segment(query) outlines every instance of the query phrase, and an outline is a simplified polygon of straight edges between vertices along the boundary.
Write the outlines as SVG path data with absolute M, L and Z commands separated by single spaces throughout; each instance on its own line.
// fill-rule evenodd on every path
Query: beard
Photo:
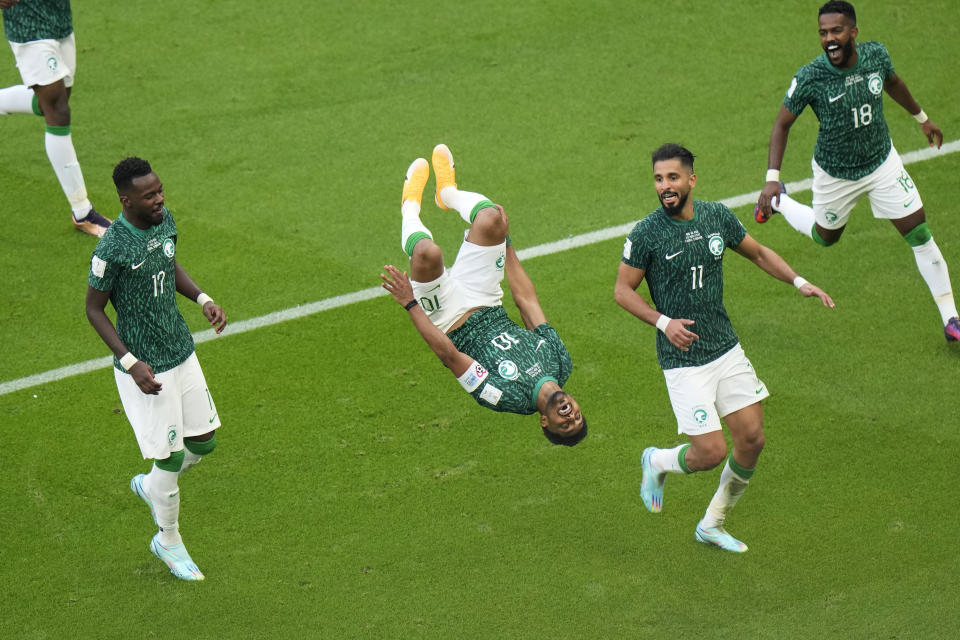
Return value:
M 660 194 L 659 198 L 663 207 L 668 215 L 673 216 L 679 215 L 682 211 L 689 197 L 689 192 L 681 197 L 678 193 L 672 192 L 672 195 L 677 195 L 677 202 L 675 206 L 667 205 L 663 200 L 665 194 Z
M 841 68 L 846 66 L 854 52 L 855 44 L 853 38 L 846 43 L 846 44 L 841 47 L 841 57 L 834 63 L 830 58 L 828 53 L 828 60 L 836 67 Z

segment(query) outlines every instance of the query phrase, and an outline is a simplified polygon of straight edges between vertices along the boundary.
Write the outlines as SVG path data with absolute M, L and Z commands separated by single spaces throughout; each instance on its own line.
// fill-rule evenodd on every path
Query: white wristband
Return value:
M 798 275 L 799 276 L 796 276 L 793 282 L 794 286 L 798 289 L 800 289 L 803 285 L 808 284 L 809 284 L 807 280 L 806 280 L 802 277 Z
M 662 332 L 664 332 L 668 324 L 672 319 L 664 314 L 661 314 L 656 323 L 656 328 Z
M 778 182 L 780 179 L 780 171 L 777 169 L 768 169 L 766 173 L 766 179 L 765 177 L 766 182 Z
M 120 364 L 124 369 L 125 371 L 129 371 L 132 367 L 138 360 L 132 353 L 128 352 L 119 359 Z
M 202 307 L 208 302 L 213 302 L 212 298 L 202 291 L 198 296 L 196 302 Z
M 919 124 L 923 124 L 929 120 L 927 114 L 921 109 L 919 113 L 913 115 Z

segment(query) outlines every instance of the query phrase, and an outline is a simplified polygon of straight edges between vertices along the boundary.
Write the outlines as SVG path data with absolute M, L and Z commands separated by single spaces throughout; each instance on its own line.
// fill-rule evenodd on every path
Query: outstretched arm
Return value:
M 175 279 L 177 292 L 195 302 L 198 302 L 198 297 L 203 293 L 188 274 L 177 261 L 174 261 L 175 269 Z M 209 322 L 211 326 L 215 328 L 216 333 L 221 333 L 226 325 L 226 321 L 225 314 L 222 308 L 211 300 L 207 300 L 203 303 L 202 312 Z
M 652 308 L 650 304 L 636 291 L 643 279 L 645 274 L 644 270 L 633 267 L 621 262 L 619 266 L 615 288 L 615 300 L 622 307 L 643 321 L 663 331 L 666 336 L 675 347 L 684 351 L 688 351 L 690 346 L 699 336 L 685 327 L 695 324 L 693 320 L 685 319 L 671 319 Z
M 786 261 L 775 252 L 767 247 L 758 243 L 748 233 L 737 247 L 733 247 L 735 251 L 751 261 L 768 274 L 781 281 L 795 285 L 805 297 L 819 297 L 824 306 L 832 308 L 836 306 L 830 296 L 814 285 L 799 277 Z
M 933 121 L 929 120 L 910 92 L 905 82 L 894 73 L 884 84 L 885 91 L 909 113 L 915 117 L 921 125 L 924 134 L 927 138 L 930 146 L 941 147 L 943 139 L 942 131 Z
M 120 360 L 130 351 L 117 333 L 114 326 L 105 312 L 106 304 L 110 296 L 110 291 L 101 291 L 88 285 L 85 303 L 86 314 L 89 321 L 103 341 Z M 154 377 L 154 373 L 150 365 L 138 359 L 128 370 L 136 383 L 143 393 L 157 395 L 163 386 Z
M 387 274 L 381 273 L 382 287 L 392 295 L 396 302 L 405 308 L 412 302 L 408 311 L 412 322 L 424 340 L 439 359 L 458 378 L 464 374 L 473 362 L 473 358 L 457 350 L 452 341 L 433 324 L 416 301 L 407 275 L 392 265 L 388 265 L 384 267 Z
M 524 270 L 512 245 L 506 247 L 506 259 L 505 270 L 513 299 L 519 310 L 526 329 L 533 329 L 546 321 L 545 314 L 540 306 L 535 288 L 531 280 Z
M 782 104 L 781 105 L 770 136 L 768 156 L 768 171 L 772 170 L 779 172 L 787 144 L 789 131 L 797 117 Z M 761 191 L 758 200 L 758 205 L 766 215 L 771 215 L 771 201 L 775 198 L 778 205 L 780 190 L 778 180 L 768 180 Z

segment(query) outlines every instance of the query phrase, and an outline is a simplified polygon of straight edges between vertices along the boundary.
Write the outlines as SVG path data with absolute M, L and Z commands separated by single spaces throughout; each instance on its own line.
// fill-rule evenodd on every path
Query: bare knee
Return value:
M 687 467 L 692 471 L 701 471 L 713 469 L 724 461 L 727 455 L 727 448 L 726 443 L 723 438 L 718 438 L 707 442 L 694 442 L 688 452 L 686 459 Z
M 508 232 L 508 223 L 506 218 L 501 209 L 494 207 L 487 207 L 478 212 L 471 226 L 471 234 L 476 234 L 478 238 L 483 240 L 483 244 L 497 244 L 503 241 Z
M 418 282 L 429 282 L 439 277 L 443 272 L 443 261 L 442 252 L 439 246 L 428 237 L 419 241 L 415 246 L 411 257 L 410 278 Z

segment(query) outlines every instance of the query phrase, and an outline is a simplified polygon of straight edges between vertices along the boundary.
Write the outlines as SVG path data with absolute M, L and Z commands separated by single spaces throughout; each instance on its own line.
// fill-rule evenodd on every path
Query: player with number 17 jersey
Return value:
M 718 358 L 736 345 L 738 340 L 723 303 L 722 261 L 726 248 L 739 245 L 747 231 L 729 208 L 719 202 L 693 201 L 694 217 L 690 221 L 668 216 L 663 205 L 636 224 L 625 242 L 622 262 L 634 268 L 643 270 L 657 311 L 672 318 L 684 318 L 696 321 L 691 328 L 699 337 L 686 352 L 674 347 L 663 332 L 657 332 L 657 351 L 659 364 L 664 369 L 704 365 Z
M 117 313 L 116 328 L 121 339 L 138 358 L 151 366 L 156 374 L 173 368 L 185 361 L 194 350 L 194 343 L 189 329 L 176 304 L 175 257 L 177 237 L 177 228 L 171 213 L 164 206 L 162 222 L 145 230 L 136 228 L 121 215 L 107 231 L 94 250 L 88 284 L 95 289 L 111 292 L 111 301 Z M 123 370 L 115 356 L 114 367 Z

